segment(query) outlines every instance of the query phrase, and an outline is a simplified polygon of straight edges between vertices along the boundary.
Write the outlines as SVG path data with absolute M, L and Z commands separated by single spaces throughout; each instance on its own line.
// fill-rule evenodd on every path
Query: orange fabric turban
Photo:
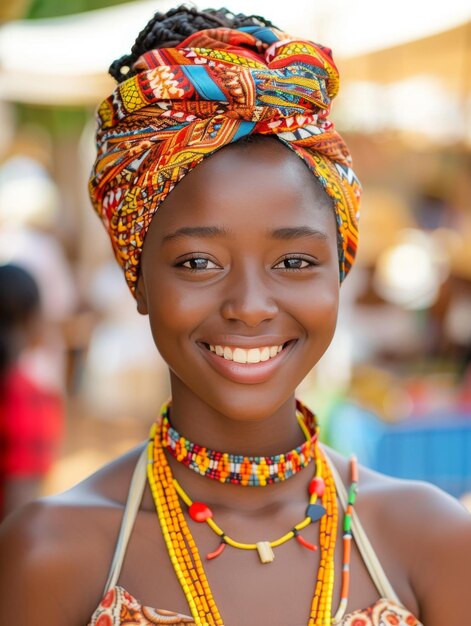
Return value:
M 235 29 L 222 28 L 200 31 L 190 36 L 176 47 L 151 50 L 140 57 L 132 69 L 137 73 L 118 85 L 114 93 L 101 104 L 98 110 L 97 155 L 89 185 L 92 202 L 109 233 L 117 260 L 123 268 L 131 292 L 135 291 L 144 239 L 154 213 L 179 181 L 209 154 L 249 134 L 274 135 L 302 158 L 333 201 L 341 244 L 339 259 L 341 281 L 348 272 L 356 254 L 358 209 L 361 186 L 351 167 L 351 158 L 344 142 L 328 118 L 332 100 L 338 92 L 339 78 L 330 50 L 318 44 L 297 40 L 273 28 L 252 26 Z

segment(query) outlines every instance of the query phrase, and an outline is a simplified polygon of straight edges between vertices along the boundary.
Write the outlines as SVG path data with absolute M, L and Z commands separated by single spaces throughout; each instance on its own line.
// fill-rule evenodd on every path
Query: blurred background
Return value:
M 429 480 L 469 504 L 471 491 L 471 4 L 465 1 L 417 3 L 400 0 L 386 5 L 370 0 L 293 1 L 289 13 L 268 0 L 227 0 L 224 5 L 235 12 L 262 14 L 284 30 L 331 46 L 341 75 L 341 92 L 333 108 L 333 119 L 347 140 L 364 187 L 358 261 L 342 289 L 338 333 L 322 361 L 300 386 L 299 395 L 319 414 L 324 441 L 346 454 L 355 451 L 363 463 L 390 474 Z M 0 7 L 0 264 L 22 268 L 27 278 L 0 278 L 1 299 L 6 303 L 0 312 L 0 372 L 6 381 L 3 392 L 18 415 L 13 428 L 22 433 L 24 445 L 13 454 L 0 450 L 0 478 L 5 509 L 39 491 L 47 494 L 70 487 L 111 458 L 140 442 L 169 392 L 165 365 L 157 354 L 145 319 L 137 314 L 103 228 L 90 207 L 86 184 L 94 153 L 94 109 L 115 86 L 106 69 L 114 59 L 129 51 L 135 38 L 156 10 L 164 11 L 178 3 L 155 0 L 2 0 Z M 45 425 L 34 441 L 28 441 L 29 424 L 40 415 Z M 40 298 L 35 299 L 29 279 L 35 284 Z M 0 434 L 11 428 L 3 423 Z

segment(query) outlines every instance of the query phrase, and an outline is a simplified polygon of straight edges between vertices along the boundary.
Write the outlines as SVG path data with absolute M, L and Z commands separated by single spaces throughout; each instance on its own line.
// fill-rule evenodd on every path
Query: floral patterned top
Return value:
M 139 601 L 121 587 L 115 586 L 107 593 L 93 615 L 91 621 L 88 626 L 151 626 L 155 624 L 162 624 L 176 626 L 196 626 L 193 618 L 170 611 L 142 606 Z M 424 626 L 408 610 L 396 603 L 386 599 L 382 598 L 366 609 L 354 611 L 342 619 L 339 626 Z

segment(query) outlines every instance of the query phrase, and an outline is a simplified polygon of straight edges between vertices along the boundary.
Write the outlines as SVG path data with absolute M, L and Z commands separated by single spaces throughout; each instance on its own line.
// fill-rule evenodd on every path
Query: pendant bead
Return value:
M 304 547 L 312 551 L 317 551 L 318 548 L 317 545 L 311 543 L 304 539 L 300 534 L 296 534 L 295 536 L 298 543 Z
M 326 510 L 323 505 L 317 504 L 309 504 L 306 510 L 306 516 L 310 518 L 312 522 L 316 522 L 322 518 L 326 514 Z
M 274 560 L 275 556 L 271 546 L 269 542 L 265 541 L 261 541 L 256 544 L 261 563 L 263 564 L 272 562 Z
M 199 502 L 193 502 L 188 510 L 191 518 L 193 520 L 200 523 L 204 522 L 208 519 L 212 518 L 213 514 L 211 510 L 208 506 L 203 503 Z
M 221 555 L 224 550 L 226 546 L 226 544 L 223 540 L 216 550 L 212 552 L 207 554 L 206 557 L 207 560 L 212 560 L 216 558 Z
M 310 482 L 308 490 L 310 495 L 316 494 L 320 498 L 324 495 L 325 489 L 325 483 L 323 477 L 314 477 Z

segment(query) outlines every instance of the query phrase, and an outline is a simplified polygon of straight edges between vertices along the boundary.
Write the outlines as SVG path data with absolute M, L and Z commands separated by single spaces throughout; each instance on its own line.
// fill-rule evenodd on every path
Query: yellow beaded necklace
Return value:
M 206 577 L 199 552 L 190 531 L 181 507 L 175 482 L 161 443 L 161 419 L 151 429 L 148 447 L 148 478 L 164 539 L 171 561 L 195 622 L 199 626 L 224 626 Z M 332 602 L 334 582 L 334 555 L 337 535 L 338 511 L 334 478 L 324 454 L 316 442 L 315 456 L 325 483 L 325 489 L 322 495 L 322 504 L 327 513 L 321 517 L 319 531 L 320 561 L 308 623 L 308 626 L 323 626 L 332 624 Z
M 315 476 L 311 482 L 309 490 L 310 494 L 309 504 L 306 510 L 305 518 L 286 533 L 274 541 L 261 541 L 254 543 L 245 543 L 236 541 L 227 535 L 215 522 L 210 508 L 200 502 L 193 502 L 175 478 L 173 481 L 174 486 L 180 498 L 187 506 L 190 517 L 197 522 L 206 522 L 210 528 L 220 539 L 220 546 L 213 552 L 206 555 L 207 560 L 211 560 L 219 556 L 227 545 L 244 550 L 257 550 L 262 563 L 271 563 L 275 557 L 273 549 L 282 545 L 294 537 L 299 543 L 308 549 L 315 551 L 317 547 L 304 539 L 299 532 L 308 527 L 311 523 L 319 520 L 326 512 L 323 506 L 316 504 L 318 497 L 322 495 L 325 487 L 321 472 L 321 464 L 317 463 Z

